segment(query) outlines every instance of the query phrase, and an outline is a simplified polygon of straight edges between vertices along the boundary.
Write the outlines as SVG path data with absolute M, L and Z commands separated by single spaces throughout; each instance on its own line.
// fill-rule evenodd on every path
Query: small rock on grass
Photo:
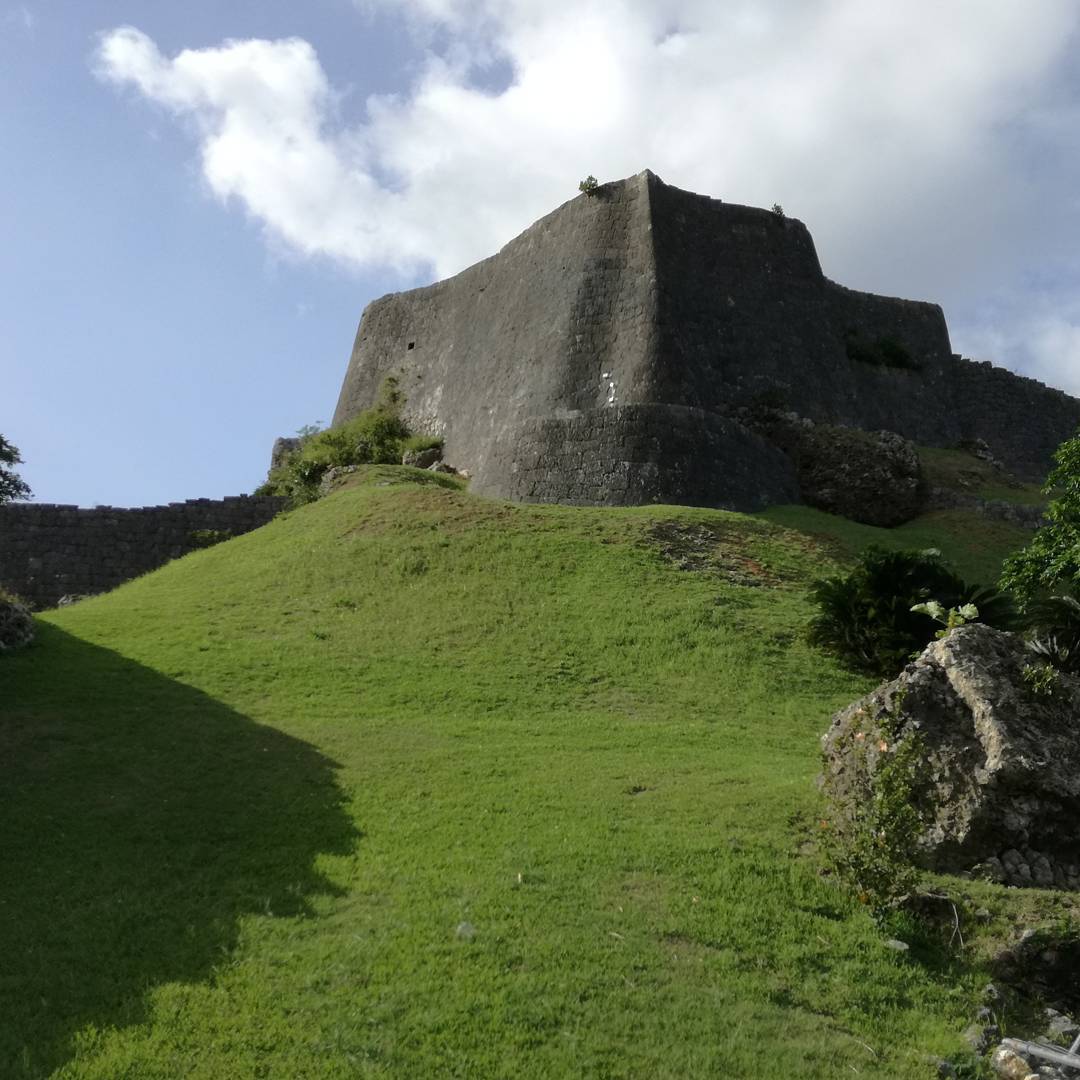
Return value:
M 1033 1073 L 1033 1069 L 1027 1060 L 1006 1046 L 999 1046 L 991 1058 L 991 1066 L 995 1074 L 1003 1080 L 1029 1080 Z

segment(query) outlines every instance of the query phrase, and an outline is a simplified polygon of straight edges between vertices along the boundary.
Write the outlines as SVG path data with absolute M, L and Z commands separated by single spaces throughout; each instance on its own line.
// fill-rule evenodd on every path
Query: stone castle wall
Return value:
M 648 197 L 642 185 L 620 185 L 601 199 L 575 200 L 536 223 L 492 257 L 435 286 L 385 296 L 369 305 L 362 319 L 333 422 L 337 425 L 372 404 L 386 375 L 397 377 L 406 400 L 406 418 L 415 431 L 443 437 L 448 461 L 468 467 L 474 475 L 491 475 L 488 455 L 512 443 L 524 419 L 566 416 L 611 404 L 651 399 L 644 389 L 654 368 L 656 284 L 648 226 Z
M 64 596 L 102 593 L 202 546 L 194 534 L 202 529 L 241 535 L 269 522 L 284 506 L 285 500 L 275 497 L 238 496 L 217 500 L 202 499 L 154 507 L 128 509 L 104 507 L 90 509 L 54 504 L 16 503 L 0 505 L 0 585 L 26 600 L 35 610 L 53 606 Z
M 444 437 L 447 461 L 474 474 L 474 489 L 498 497 L 565 502 L 684 501 L 751 509 L 754 490 L 789 492 L 788 482 L 750 433 L 730 421 L 742 410 L 766 403 L 825 424 L 892 431 L 921 444 L 947 447 L 981 437 L 1007 466 L 1025 479 L 1044 475 L 1054 448 L 1080 426 L 1080 402 L 1027 378 L 954 356 L 940 306 L 852 291 L 824 278 L 810 234 L 801 222 L 761 209 L 733 205 L 670 187 L 648 171 L 569 202 L 533 225 L 494 256 L 434 286 L 386 296 L 368 306 L 362 319 L 333 422 L 342 423 L 372 403 L 385 376 L 395 375 L 406 398 L 406 418 L 416 430 Z M 618 411 L 630 407 L 674 406 L 671 439 L 650 427 L 648 439 L 628 435 L 646 421 Z M 893 367 L 860 359 L 852 343 L 872 347 L 889 338 L 901 344 L 911 364 Z M 703 438 L 694 467 L 703 478 L 687 486 L 686 414 L 691 409 Z M 757 454 L 761 462 L 735 468 L 735 451 Z M 747 476 L 772 474 L 772 480 L 747 486 Z M 579 444 L 596 460 L 579 466 Z M 605 409 L 622 418 L 607 423 L 596 418 Z
M 1080 401 L 1056 389 L 985 362 L 976 362 L 955 358 L 952 373 L 954 392 L 950 400 L 964 439 L 982 438 L 996 455 L 1019 475 L 1031 479 L 1043 479 L 1050 465 L 1053 453 L 1063 440 L 1076 434 L 1080 421 Z
M 496 454 L 487 464 L 488 471 L 503 479 L 503 496 L 514 501 L 582 505 L 634 505 L 658 502 L 749 509 L 797 501 L 799 492 L 793 464 L 785 454 L 731 420 L 700 409 L 662 405 L 635 405 L 596 409 L 571 419 L 544 419 L 524 421 L 504 460 Z M 727 503 L 716 501 L 716 468 L 723 469 Z

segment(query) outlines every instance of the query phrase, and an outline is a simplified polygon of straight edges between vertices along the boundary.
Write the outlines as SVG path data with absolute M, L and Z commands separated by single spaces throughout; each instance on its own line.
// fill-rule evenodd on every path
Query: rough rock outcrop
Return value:
M 408 450 L 404 452 L 401 464 L 421 469 L 428 469 L 442 460 L 442 447 L 432 447 L 419 450 Z
M 886 431 L 864 432 L 856 429 L 830 426 L 816 426 L 806 429 L 798 444 L 796 462 L 802 500 L 808 505 L 867 524 L 890 527 L 910 520 L 922 512 L 924 499 L 919 457 L 913 443 L 894 433 Z
M 290 456 L 301 447 L 303 440 L 298 437 L 278 437 L 272 447 L 271 456 L 270 475 L 276 469 L 284 465 Z
M 849 803 L 853 792 L 874 787 L 874 777 L 906 739 L 920 739 L 919 766 L 911 797 L 923 816 L 918 844 L 920 860 L 929 868 L 952 872 L 976 870 L 1009 884 L 1080 889 L 1080 680 L 1060 674 L 1051 693 L 1036 693 L 1022 675 L 1032 657 L 1020 638 L 979 624 L 962 627 L 930 645 L 900 676 L 836 714 L 824 740 L 824 786 L 838 807 Z M 843 831 L 842 814 L 835 823 Z
M 918 452 L 913 443 L 889 430 L 867 431 L 850 427 L 820 424 L 791 412 L 756 409 L 737 412 L 740 421 L 786 452 L 795 467 L 802 503 L 867 524 L 890 527 L 909 521 L 924 511 L 927 493 Z

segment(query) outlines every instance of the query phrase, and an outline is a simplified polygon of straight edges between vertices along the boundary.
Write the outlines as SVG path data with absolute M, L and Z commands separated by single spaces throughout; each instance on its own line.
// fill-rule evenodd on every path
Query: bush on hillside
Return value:
M 29 609 L 21 600 L 0 588 L 0 655 L 30 643 L 34 636 L 34 619 Z
M 1053 496 L 1044 514 L 1045 520 L 1025 547 L 1005 560 L 1000 584 L 1015 594 L 1023 607 L 1030 607 L 1052 592 L 1067 593 L 1080 589 L 1080 432 L 1058 446 L 1054 456 L 1056 464 L 1048 476 L 1043 489 L 1044 495 Z
M 967 584 L 946 565 L 936 551 L 888 551 L 873 547 L 864 552 L 854 570 L 816 582 L 810 594 L 818 610 L 810 625 L 810 641 L 840 657 L 849 667 L 880 677 L 891 677 L 936 637 L 940 624 L 931 614 L 911 609 L 934 600 L 946 610 L 972 605 L 978 610 L 978 620 L 1002 630 L 1016 629 L 1019 620 L 1010 597 L 992 588 Z
M 393 377 L 388 377 L 382 385 L 376 404 L 341 426 L 304 436 L 299 447 L 271 472 L 269 479 L 255 494 L 284 495 L 297 505 L 318 499 L 322 477 L 332 468 L 365 464 L 400 464 L 404 446 L 410 438 L 410 433 L 401 415 L 403 398 Z

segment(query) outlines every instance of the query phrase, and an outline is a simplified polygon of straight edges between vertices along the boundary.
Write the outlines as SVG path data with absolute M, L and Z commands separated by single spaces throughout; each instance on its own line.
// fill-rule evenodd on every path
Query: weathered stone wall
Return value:
M 571 419 L 535 419 L 522 422 L 514 440 L 488 458 L 483 471 L 472 479 L 474 491 L 494 491 L 515 501 L 587 505 L 631 505 L 658 502 L 749 509 L 797 501 L 799 492 L 792 461 L 782 452 L 728 418 L 689 407 L 659 405 L 635 405 L 595 409 Z
M 240 535 L 267 523 L 285 506 L 285 500 L 275 497 L 236 496 L 218 500 L 201 499 L 155 507 L 127 509 L 104 507 L 89 509 L 63 505 L 24 503 L 0 505 L 0 585 L 26 600 L 35 610 L 55 605 L 62 596 L 102 593 L 201 546 L 192 534 L 205 529 Z
M 419 431 L 444 436 L 447 460 L 473 473 L 489 494 L 526 499 L 518 473 L 524 468 L 545 474 L 534 486 L 553 502 L 582 499 L 575 448 L 560 457 L 552 447 L 557 430 L 576 447 L 578 438 L 610 457 L 609 489 L 588 501 L 681 500 L 685 425 L 674 425 L 670 454 L 662 443 L 631 479 L 613 466 L 627 460 L 592 414 L 628 406 L 667 405 L 701 410 L 717 418 L 766 403 L 825 424 L 895 432 L 920 444 L 949 447 L 966 438 L 982 438 L 1008 467 L 1026 479 L 1045 474 L 1053 449 L 1080 426 L 1080 402 L 1026 378 L 954 356 L 940 306 L 848 290 L 824 278 L 810 234 L 802 223 L 765 210 L 729 204 L 667 186 L 648 171 L 571 201 L 539 221 L 491 258 L 431 287 L 394 294 L 370 304 L 362 319 L 333 422 L 340 424 L 371 404 L 387 374 L 399 378 L 409 422 Z M 852 339 L 869 347 L 891 338 L 905 350 L 911 366 L 878 365 L 850 356 Z M 724 507 L 744 488 L 734 473 L 727 489 L 718 473 L 709 489 Z M 705 467 L 733 459 L 727 451 L 703 446 Z M 724 428 L 725 446 L 736 446 L 731 426 Z M 595 465 L 586 487 L 604 472 Z M 743 445 L 760 455 L 760 441 Z
M 530 417 L 564 417 L 608 404 L 653 400 L 645 387 L 655 368 L 655 282 L 646 185 L 640 179 L 613 186 L 595 198 L 574 200 L 533 225 L 494 256 L 445 281 L 411 292 L 390 294 L 370 304 L 364 313 L 334 419 L 337 425 L 372 404 L 386 375 L 397 376 L 406 399 L 406 418 L 415 431 L 443 437 L 447 461 L 483 473 L 489 451 L 516 438 L 520 423 Z
M 954 361 L 953 378 L 954 392 L 950 404 L 958 418 L 964 439 L 982 438 L 995 455 L 1021 477 L 1041 480 L 1050 465 L 1053 452 L 1064 439 L 1076 434 L 1080 423 L 1080 401 L 1058 390 L 988 363 L 963 360 L 957 357 Z

